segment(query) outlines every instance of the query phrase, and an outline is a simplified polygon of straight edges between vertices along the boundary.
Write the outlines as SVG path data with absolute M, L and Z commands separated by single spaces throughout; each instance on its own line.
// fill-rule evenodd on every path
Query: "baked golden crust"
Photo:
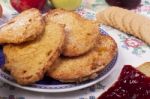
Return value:
M 36 37 L 43 33 L 43 32 L 45 25 L 44 21 L 42 17 L 42 15 L 39 10 L 38 10 L 34 8 L 27 10 L 21 13 L 17 16 L 8 21 L 5 25 L 0 28 L 0 43 L 20 43 L 31 40 L 35 39 Z
M 105 68 L 108 63 L 110 63 L 116 54 L 117 52 L 117 46 L 115 42 L 110 36 L 102 35 L 100 35 L 98 40 L 96 45 L 95 45 L 94 49 L 93 49 L 89 52 L 81 56 L 70 58 L 65 57 L 61 57 L 57 60 L 54 63 L 48 71 L 48 75 L 53 78 L 63 82 L 80 82 L 88 79 L 92 79 L 96 77 L 98 73 L 99 72 Z
M 57 23 L 62 24 L 66 25 L 65 26 L 66 34 L 66 38 L 63 53 L 64 56 L 78 56 L 83 54 L 87 52 L 93 48 L 95 44 L 97 37 L 99 33 L 99 29 L 98 24 L 94 21 L 88 20 L 83 18 L 78 14 L 74 12 L 64 10 L 60 9 L 54 9 L 56 10 L 49 11 L 47 15 L 46 16 L 45 21 L 50 20 Z
M 6 57 L 6 62 L 5 67 L 11 74 L 16 80 L 19 84 L 24 85 L 28 85 L 36 82 L 42 79 L 44 75 L 47 70 L 51 65 L 59 56 L 62 50 L 62 46 L 64 43 L 65 34 L 64 33 L 64 26 L 61 26 L 61 25 L 48 21 L 45 28 L 45 32 L 40 37 L 35 40 L 16 45 L 12 44 L 11 44 L 4 46 L 4 53 Z
M 137 69 L 143 73 L 147 76 L 150 77 L 150 62 L 146 62 L 137 67 Z

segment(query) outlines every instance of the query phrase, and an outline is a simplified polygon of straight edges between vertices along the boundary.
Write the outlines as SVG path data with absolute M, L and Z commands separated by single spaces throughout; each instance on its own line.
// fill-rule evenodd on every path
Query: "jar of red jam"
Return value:
M 106 1 L 109 5 L 122 7 L 128 9 L 134 9 L 138 7 L 139 5 L 140 7 L 141 1 L 142 0 L 106 0 Z

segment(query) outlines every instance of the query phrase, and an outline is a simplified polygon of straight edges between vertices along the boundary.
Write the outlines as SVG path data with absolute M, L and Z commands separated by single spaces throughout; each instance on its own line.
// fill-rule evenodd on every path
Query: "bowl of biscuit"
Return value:
M 79 14 L 77 12 L 64 10 L 65 9 L 55 9 L 49 11 L 43 16 L 38 9 L 32 8 L 22 12 L 15 17 L 11 19 L 5 24 L 0 28 L 0 43 L 2 46 L 3 51 L 2 51 L 4 62 L 1 66 L 0 73 L 0 79 L 7 83 L 20 88 L 33 91 L 42 92 L 64 92 L 76 90 L 84 88 L 92 85 L 102 80 L 108 76 L 114 69 L 117 58 L 117 45 L 115 41 L 112 37 L 107 34 L 102 33 L 99 29 L 99 23 L 95 20 L 90 20 L 83 17 Z

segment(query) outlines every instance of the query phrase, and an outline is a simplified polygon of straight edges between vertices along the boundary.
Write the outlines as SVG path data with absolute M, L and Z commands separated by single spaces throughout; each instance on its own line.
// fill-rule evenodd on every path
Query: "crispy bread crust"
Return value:
M 27 42 L 22 44 L 16 45 L 11 44 L 4 46 L 4 53 L 6 57 L 6 62 L 5 67 L 11 74 L 16 80 L 19 84 L 24 85 L 28 85 L 36 82 L 42 79 L 44 75 L 47 70 L 51 65 L 59 56 L 62 50 L 62 45 L 63 47 L 65 37 L 64 30 L 64 26 L 61 26 L 61 25 L 48 21 L 45 28 L 45 31 L 42 36 L 31 42 Z
M 40 11 L 34 8 L 27 10 L 21 13 L 17 16 L 8 21 L 5 25 L 0 28 L 0 43 L 16 43 L 16 44 L 28 41 L 33 40 L 38 36 L 42 34 L 44 30 L 45 24 L 41 14 Z
M 117 46 L 115 42 L 110 36 L 102 35 L 100 37 L 99 35 L 99 40 L 98 40 L 96 45 L 94 49 L 91 50 L 91 51 L 84 55 L 78 57 L 70 58 L 65 57 L 61 57 L 57 60 L 55 62 L 52 66 L 53 67 L 49 68 L 48 75 L 53 78 L 63 82 L 79 82 L 97 77 L 98 73 L 106 67 L 112 60 L 115 56 L 117 52 Z
M 66 34 L 66 38 L 63 53 L 64 56 L 69 56 L 69 57 L 82 55 L 84 54 L 93 48 L 96 42 L 97 37 L 99 33 L 99 29 L 98 24 L 94 21 L 89 20 L 85 19 L 78 14 L 74 12 L 64 10 L 60 9 L 56 9 L 54 10 L 50 10 L 46 16 L 46 21 L 49 20 L 60 24 L 64 24 L 65 26 Z

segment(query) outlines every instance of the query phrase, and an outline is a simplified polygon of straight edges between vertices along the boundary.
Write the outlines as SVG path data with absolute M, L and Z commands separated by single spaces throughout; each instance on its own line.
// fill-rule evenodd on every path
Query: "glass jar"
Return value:
M 106 0 L 106 1 L 109 5 L 122 7 L 128 9 L 135 9 L 136 8 L 140 5 L 141 1 L 142 0 Z

